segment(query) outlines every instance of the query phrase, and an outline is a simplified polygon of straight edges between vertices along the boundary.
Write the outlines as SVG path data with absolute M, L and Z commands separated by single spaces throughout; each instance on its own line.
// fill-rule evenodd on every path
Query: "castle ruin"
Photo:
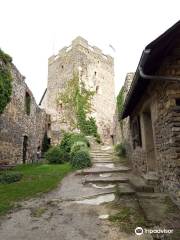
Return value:
M 112 134 L 113 116 L 115 109 L 115 100 L 114 77 L 114 61 L 112 57 L 108 55 L 104 55 L 100 49 L 94 46 L 90 46 L 86 40 L 81 37 L 77 37 L 69 47 L 65 47 L 59 51 L 59 53 L 49 58 L 48 65 L 48 81 L 47 88 L 41 100 L 40 104 L 51 117 L 51 125 L 49 135 L 52 144 L 56 144 L 60 141 L 63 131 L 71 131 L 66 120 L 61 118 L 62 114 L 62 107 L 57 104 L 58 93 L 64 90 L 68 81 L 73 78 L 73 73 L 78 73 L 79 81 L 83 82 L 88 90 L 94 91 L 94 95 L 92 101 L 92 109 L 91 116 L 95 118 L 99 133 L 103 142 L 110 142 Z

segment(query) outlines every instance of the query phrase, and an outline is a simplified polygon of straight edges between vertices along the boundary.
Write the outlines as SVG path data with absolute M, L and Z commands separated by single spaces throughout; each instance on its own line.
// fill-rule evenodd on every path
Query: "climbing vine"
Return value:
M 117 97 L 117 105 L 118 113 L 121 113 L 123 109 L 124 99 L 124 87 L 122 87 Z
M 8 54 L 4 53 L 0 48 L 0 114 L 3 113 L 4 110 L 7 104 L 9 103 L 11 94 L 12 92 L 12 78 L 10 68 L 10 64 L 12 61 L 12 59 Z
M 123 109 L 124 99 L 124 86 L 123 86 L 120 91 L 117 97 L 117 106 L 118 114 L 121 114 Z M 119 120 L 120 125 L 122 132 L 123 135 L 123 121 L 121 120 Z
M 70 126 L 74 129 L 78 128 L 80 131 L 86 135 L 92 135 L 96 136 L 97 134 L 97 129 L 96 122 L 94 118 L 89 116 L 91 112 L 91 100 L 94 94 L 94 91 L 90 91 L 85 88 L 85 86 L 84 82 L 80 82 L 77 74 L 74 74 L 72 79 L 67 82 L 67 85 L 65 89 L 59 93 L 57 101 L 59 106 L 61 107 L 62 119 L 69 122 Z

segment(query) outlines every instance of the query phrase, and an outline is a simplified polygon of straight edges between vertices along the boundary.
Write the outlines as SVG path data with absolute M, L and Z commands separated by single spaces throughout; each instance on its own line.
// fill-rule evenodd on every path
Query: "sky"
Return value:
M 117 94 L 123 84 L 127 72 L 134 72 L 138 64 L 142 52 L 146 45 L 152 41 L 179 20 L 180 15 L 179 11 L 180 7 L 180 0 L 153 0 L 149 1 L 141 0 L 0 0 L 0 48 L 12 56 L 13 62 L 19 70 L 26 78 L 26 82 L 32 91 L 37 101 L 39 101 L 47 85 L 48 63 L 48 59 L 52 54 L 57 54 L 60 49 L 71 44 L 71 41 L 79 35 L 88 40 L 89 44 L 99 47 L 105 54 L 109 54 L 114 57 L 115 65 L 115 90 Z M 115 51 L 108 46 L 112 45 Z

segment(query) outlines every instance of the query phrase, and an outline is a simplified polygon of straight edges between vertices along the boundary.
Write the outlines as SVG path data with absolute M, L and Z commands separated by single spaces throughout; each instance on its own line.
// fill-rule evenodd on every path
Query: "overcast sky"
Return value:
M 115 76 L 116 94 L 118 92 L 123 83 L 126 73 L 135 71 L 141 54 L 144 47 L 180 19 L 180 0 L 153 0 L 149 1 L 141 0 L 0 0 L 0 47 L 12 56 L 14 63 L 22 74 L 26 77 L 26 81 L 38 102 L 42 95 L 47 84 L 48 58 L 52 55 L 57 53 L 62 47 L 70 45 L 71 41 L 77 36 L 81 36 L 88 40 L 91 45 L 95 45 L 102 49 L 104 53 L 111 54 L 115 59 Z M 109 47 L 109 43 L 115 48 L 115 52 Z

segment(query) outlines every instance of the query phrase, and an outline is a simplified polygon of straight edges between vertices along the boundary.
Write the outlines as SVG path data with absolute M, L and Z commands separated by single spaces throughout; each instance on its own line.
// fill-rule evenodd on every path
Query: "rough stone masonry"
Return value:
M 104 55 L 99 48 L 90 46 L 86 40 L 81 37 L 77 37 L 74 41 L 73 39 L 71 46 L 62 48 L 57 55 L 49 58 L 48 69 L 48 80 L 47 89 L 41 101 L 41 105 L 51 117 L 51 125 L 50 136 L 52 144 L 57 144 L 61 138 L 63 130 L 69 131 L 69 127 L 66 120 L 61 118 L 62 114 L 62 109 L 57 104 L 57 99 L 59 91 L 63 91 L 67 83 L 73 76 L 74 71 L 78 73 L 80 81 L 84 81 L 86 88 L 95 92 L 92 102 L 92 111 L 91 116 L 95 118 L 101 139 L 105 142 L 110 142 L 111 140 L 113 120 L 113 116 L 115 109 L 115 100 L 114 77 L 114 62 L 112 57 L 108 55 Z
M 44 110 L 40 109 L 36 103 L 34 98 L 30 90 L 26 84 L 24 78 L 13 64 L 11 64 L 12 84 L 13 90 L 10 103 L 6 107 L 4 112 L 0 116 L 0 163 L 21 163 L 32 162 L 36 160 L 37 147 L 41 147 L 43 138 L 46 130 L 47 120 L 47 116 Z

